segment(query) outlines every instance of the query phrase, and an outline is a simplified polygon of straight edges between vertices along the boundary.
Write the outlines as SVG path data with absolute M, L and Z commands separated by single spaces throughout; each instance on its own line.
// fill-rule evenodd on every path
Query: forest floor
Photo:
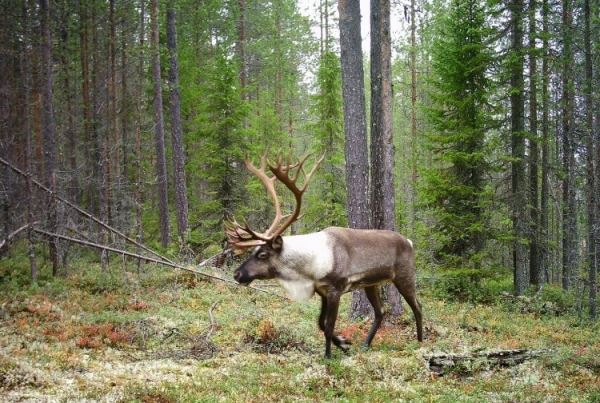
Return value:
M 68 401 L 75 400 L 164 402 L 187 401 L 391 401 L 600 401 L 600 326 L 584 322 L 573 314 L 526 312 L 517 299 L 489 305 L 453 302 L 435 295 L 430 285 L 421 287 L 420 294 L 425 316 L 425 342 L 417 343 L 412 313 L 406 313 L 395 323 L 387 323 L 378 333 L 370 350 L 362 351 L 359 345 L 371 322 L 352 322 L 347 318 L 349 296 L 344 297 L 337 329 L 355 342 L 348 355 L 336 350 L 333 360 L 323 360 L 323 338 L 315 325 L 320 303 L 314 298 L 308 303 L 293 303 L 246 289 L 209 282 L 148 264 L 139 275 L 133 267 L 124 272 L 120 265 L 103 274 L 94 263 L 70 269 L 69 276 L 34 286 L 20 286 L 13 266 L 0 261 L 0 401 Z M 495 366 L 485 359 L 468 362 L 441 375 L 428 368 L 427 356 L 438 353 L 468 354 L 479 351 L 519 348 L 551 351 L 517 365 Z

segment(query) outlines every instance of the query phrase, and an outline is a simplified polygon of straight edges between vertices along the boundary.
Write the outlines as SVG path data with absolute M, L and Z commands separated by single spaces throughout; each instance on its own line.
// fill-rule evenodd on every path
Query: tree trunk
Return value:
M 50 26 L 50 19 L 49 0 L 39 0 L 40 14 L 40 27 L 42 38 L 42 58 L 41 62 L 44 76 L 42 94 L 43 106 L 42 120 L 43 124 L 45 178 L 46 186 L 54 192 L 56 191 L 56 129 L 53 105 L 53 67 L 51 51 L 52 41 Z M 52 232 L 57 232 L 58 223 L 56 199 L 52 196 L 49 196 L 47 210 L 48 230 Z M 52 264 L 52 272 L 53 276 L 57 276 L 59 267 L 58 254 L 58 241 L 54 238 L 50 238 L 49 243 L 49 253 Z
M 598 258 L 596 249 L 597 243 L 595 236 L 595 226 L 598 222 L 597 215 L 596 183 L 600 178 L 595 178 L 595 170 L 594 163 L 599 161 L 594 161 L 595 154 L 594 145 L 593 108 L 593 74 L 590 21 L 590 5 L 589 0 L 584 0 L 584 37 L 585 59 L 585 78 L 584 93 L 585 111 L 586 151 L 587 201 L 588 229 L 588 257 L 586 261 L 588 268 L 590 288 L 589 294 L 590 316 L 593 320 L 597 317 L 596 294 L 597 290 L 596 279 Z
M 162 92 L 162 86 L 160 60 L 158 10 L 158 0 L 152 0 L 151 5 L 151 27 L 152 57 L 152 70 L 154 85 L 154 97 L 155 139 L 156 155 L 157 159 L 156 163 L 157 187 L 159 198 L 159 211 L 160 225 L 161 243 L 163 247 L 167 247 L 169 240 L 168 199 L 167 182 L 167 174 L 165 150 L 164 137 L 164 126 Z
M 595 219 L 593 224 L 595 244 L 595 262 L 594 269 L 590 271 L 590 316 L 597 320 L 597 297 L 598 281 L 597 277 L 600 266 L 600 103 L 596 92 L 596 97 L 592 97 L 592 102 L 595 102 L 595 109 L 595 124 L 593 127 L 594 134 L 595 152 L 594 162 L 595 166 L 595 198 L 596 204 Z M 592 43 L 596 44 L 595 50 L 597 50 L 599 39 L 596 30 L 596 34 Z M 598 15 L 599 5 L 595 1 L 595 6 L 593 11 L 594 15 Z M 596 69 L 596 76 L 597 82 L 600 78 L 598 75 L 598 69 Z M 596 24 L 593 28 L 597 28 L 597 19 Z M 598 88 L 597 86 L 592 88 Z
M 571 26 L 572 22 L 572 5 L 571 0 L 563 0 L 562 5 L 563 52 L 562 93 L 562 126 L 563 160 L 564 177 L 562 185 L 563 211 L 563 237 L 562 244 L 563 250 L 562 285 L 563 289 L 568 290 L 571 284 L 571 280 L 577 259 L 576 236 L 577 232 L 575 190 L 575 170 L 573 112 L 573 80 L 572 75 L 573 63 Z
M 360 6 L 359 1 L 349 0 L 338 0 L 342 81 L 344 119 L 346 170 L 347 200 L 348 223 L 351 228 L 369 228 L 367 139 L 365 109 L 363 58 L 361 45 Z M 351 317 L 365 316 L 369 314 L 369 305 L 363 290 L 353 292 L 351 312 Z
M 238 0 L 238 10 L 239 14 L 237 28 L 236 52 L 239 62 L 239 78 L 242 95 L 242 99 L 246 99 L 245 91 L 247 84 L 247 73 L 248 75 L 245 50 L 246 42 L 246 25 L 245 21 L 246 17 L 246 0 Z
M 28 254 L 32 283 L 37 282 L 38 276 L 38 269 L 36 260 L 35 247 L 33 236 L 34 208 L 34 203 L 32 183 L 31 179 L 32 169 L 32 158 L 33 154 L 32 150 L 31 121 L 31 108 L 30 104 L 31 100 L 31 71 L 30 52 L 27 50 L 28 46 L 23 46 L 21 56 L 21 66 L 23 77 L 24 114 L 25 150 L 25 168 L 28 175 L 26 178 L 26 194 L 27 218 L 29 226 L 27 230 Z M 23 38 L 31 38 L 31 24 L 27 4 L 27 2 L 23 2 Z M 28 41 L 24 42 L 29 45 Z
M 124 186 L 128 186 L 127 182 L 129 181 L 127 170 L 129 162 L 129 155 L 130 151 L 129 142 L 130 127 L 129 122 L 132 117 L 131 114 L 131 103 L 128 82 L 129 69 L 128 52 L 128 36 L 124 27 L 124 31 L 121 35 L 121 118 L 121 143 L 117 145 L 122 151 L 122 168 L 119 175 L 122 181 L 126 182 Z
M 539 239 L 540 265 L 545 274 L 545 281 L 551 281 L 548 274 L 549 268 L 549 242 L 550 236 L 548 218 L 549 182 L 549 149 L 548 145 L 549 139 L 549 97 L 548 93 L 549 77 L 549 45 L 548 36 L 549 32 L 548 19 L 548 0 L 543 0 L 542 8 L 543 28 L 543 37 L 542 82 L 542 156 L 541 179 L 540 215 L 539 226 L 540 224 Z
M 108 137 L 111 141 L 106 142 L 107 154 L 107 168 L 110 180 L 107 188 L 108 192 L 108 206 L 112 206 L 109 211 L 108 223 L 112 223 L 117 216 L 118 218 L 119 204 L 121 199 L 120 194 L 120 183 L 121 179 L 120 170 L 120 147 L 121 141 L 120 132 L 118 128 L 117 103 L 116 62 L 116 36 L 115 11 L 115 0 L 109 0 L 109 24 L 110 28 L 109 43 L 109 84 L 108 88 L 109 104 L 109 108 L 108 112 L 110 125 L 110 134 Z
M 61 53 L 61 63 L 64 77 L 63 81 L 64 89 L 66 95 L 67 125 L 65 135 L 67 141 L 66 146 L 66 157 L 68 160 L 68 166 L 70 173 L 70 188 L 68 193 L 73 201 L 80 203 L 79 196 L 80 196 L 79 185 L 79 175 L 77 165 L 77 155 L 78 153 L 77 136 L 74 125 L 74 120 L 75 112 L 73 106 L 73 94 L 70 77 L 71 73 L 68 60 L 69 54 L 69 49 L 67 45 L 69 38 L 69 32 L 68 28 L 69 18 L 69 10 L 65 7 L 63 11 L 62 20 L 62 25 L 60 30 L 62 46 Z
M 124 228 L 131 228 L 131 217 L 132 205 L 130 200 L 130 194 L 125 192 L 130 191 L 132 182 L 130 174 L 129 165 L 131 150 L 130 141 L 131 121 L 135 119 L 132 113 L 133 94 L 130 93 L 129 82 L 130 73 L 129 68 L 129 41 L 131 36 L 130 32 L 131 23 L 129 17 L 127 20 L 123 20 L 123 25 L 121 31 L 121 80 L 120 113 L 120 144 L 115 145 L 121 149 L 121 169 L 118 175 L 120 179 L 119 184 L 120 195 L 119 198 L 119 221 Z
M 411 0 L 410 10 L 411 36 L 410 59 L 411 81 L 411 171 L 411 175 L 412 181 L 410 199 L 411 204 L 410 213 L 410 229 L 414 232 L 416 228 L 416 211 L 417 189 L 416 183 L 418 178 L 417 165 L 418 156 L 417 137 L 417 119 L 416 115 L 417 111 L 417 75 L 416 56 L 417 52 L 416 43 L 416 9 L 415 0 Z
M 392 93 L 391 68 L 390 0 L 371 0 L 371 165 L 371 228 L 395 231 L 395 213 L 394 170 L 394 149 L 392 125 Z M 392 285 L 387 285 L 386 294 L 391 305 L 391 315 L 398 316 L 402 311 L 398 290 Z
M 84 4 L 84 0 L 79 0 L 79 22 L 80 54 L 82 91 L 83 125 L 83 133 L 82 138 L 85 144 L 84 148 L 84 161 L 91 161 L 92 154 L 90 151 L 92 140 L 92 111 L 90 97 L 90 76 L 89 69 L 88 40 L 87 13 Z M 96 214 L 98 211 L 96 201 L 94 197 L 94 185 L 92 181 L 88 181 L 87 192 L 87 196 L 88 208 Z M 93 163 L 91 169 L 92 177 L 95 177 L 95 163 Z
M 539 236 L 539 210 L 538 205 L 539 201 L 538 192 L 538 161 L 539 157 L 538 144 L 537 91 L 537 80 L 536 19 L 536 0 L 529 0 L 529 71 L 530 75 L 529 86 L 529 95 L 530 99 L 529 106 L 529 120 L 530 124 L 529 131 L 529 192 L 530 220 L 529 271 L 531 284 L 538 285 L 542 284 L 541 271 L 539 260 L 539 248 L 538 244 Z
M 527 265 L 527 253 L 524 241 L 527 237 L 526 221 L 526 210 L 527 206 L 524 161 L 525 154 L 524 133 L 524 101 L 523 90 L 524 86 L 522 45 L 523 31 L 522 25 L 523 19 L 523 0 L 511 0 L 510 6 L 511 16 L 511 34 L 512 38 L 511 50 L 514 54 L 512 64 L 510 68 L 511 138 L 512 160 L 511 164 L 512 194 L 512 216 L 513 230 L 515 239 L 513 249 L 514 286 L 516 295 L 522 295 L 528 286 Z
M 181 117 L 181 105 L 179 87 L 179 76 L 177 56 L 176 17 L 173 0 L 169 0 L 167 14 L 167 45 L 169 50 L 170 68 L 169 75 L 170 97 L 170 102 L 172 118 L 171 129 L 172 127 L 172 142 L 174 169 L 175 191 L 177 223 L 180 242 L 185 243 L 188 224 L 188 209 L 187 190 L 185 174 L 185 161 Z
M 90 56 L 92 61 L 91 77 L 92 91 L 91 95 L 92 114 L 91 126 L 92 134 L 91 134 L 93 153 L 93 183 L 92 188 L 98 195 L 98 213 L 104 222 L 110 222 L 110 197 L 109 193 L 110 185 L 110 172 L 107 163 L 107 149 L 109 140 L 106 136 L 107 132 L 101 118 L 103 109 L 106 104 L 106 100 L 102 103 L 102 96 L 107 78 L 106 76 L 101 77 L 102 72 L 101 68 L 102 60 L 99 43 L 99 31 L 97 13 L 97 5 L 92 0 L 91 5 L 91 27 L 92 39 L 91 37 L 92 48 Z M 108 255 L 107 251 L 102 251 L 100 255 L 100 261 L 102 269 L 106 271 L 108 264 Z M 108 235 L 105 229 L 99 227 L 99 236 L 102 244 L 108 244 Z
M 136 240 L 141 243 L 143 239 L 142 210 L 142 162 L 141 164 L 142 155 L 141 136 L 143 121 L 143 91 L 145 80 L 144 56 L 145 36 L 145 0 L 140 0 L 140 29 L 139 36 L 138 75 L 136 90 L 136 111 L 135 146 L 135 178 L 134 195 L 136 231 Z M 138 260 L 138 271 L 142 261 Z

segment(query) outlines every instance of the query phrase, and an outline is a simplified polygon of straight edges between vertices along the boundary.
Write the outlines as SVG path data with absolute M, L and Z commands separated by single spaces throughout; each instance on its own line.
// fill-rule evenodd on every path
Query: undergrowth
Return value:
M 580 320 L 573 310 L 573 298 L 549 286 L 520 298 L 510 297 L 510 278 L 501 272 L 483 276 L 467 271 L 441 276 L 434 283 L 422 281 L 419 292 L 425 316 L 425 341 L 420 344 L 415 339 L 414 321 L 409 311 L 396 320 L 388 321 L 380 330 L 370 351 L 359 348 L 370 326 L 370 320 L 354 322 L 348 318 L 349 297 L 343 298 L 336 329 L 355 344 L 347 355 L 335 349 L 333 360 L 322 359 L 324 341 L 316 323 L 320 306 L 316 298 L 307 303 L 293 303 L 267 295 L 150 265 L 125 264 L 115 260 L 105 272 L 92 260 L 81 258 L 72 262 L 67 275 L 52 280 L 45 265 L 36 285 L 29 283 L 26 259 L 0 260 L 0 396 L 3 401 L 32 400 L 83 400 L 159 402 L 198 401 L 290 401 L 294 400 L 345 401 L 597 401 L 600 397 L 600 326 Z M 429 370 L 426 357 L 437 353 L 465 354 L 494 349 L 548 349 L 549 353 L 512 367 L 496 367 L 476 361 L 440 376 Z M 214 269 L 219 276 L 231 276 L 230 269 Z M 262 286 L 281 293 L 278 287 Z

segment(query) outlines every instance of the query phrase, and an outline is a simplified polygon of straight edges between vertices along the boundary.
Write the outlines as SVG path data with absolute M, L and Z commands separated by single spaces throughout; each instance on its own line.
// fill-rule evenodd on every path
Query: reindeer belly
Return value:
M 349 289 L 355 289 L 367 287 L 376 285 L 390 281 L 393 277 L 393 270 L 390 268 L 380 268 L 376 269 L 372 269 L 361 273 L 357 273 L 350 276 L 348 280 Z

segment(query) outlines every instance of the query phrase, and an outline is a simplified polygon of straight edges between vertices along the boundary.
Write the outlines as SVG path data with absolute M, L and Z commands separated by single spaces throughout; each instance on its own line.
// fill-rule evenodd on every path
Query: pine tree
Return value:
M 360 10 L 359 2 L 352 0 L 340 0 L 338 3 L 343 97 L 346 169 L 347 199 L 348 225 L 352 228 L 370 228 L 368 201 L 368 164 L 366 120 L 364 86 L 364 75 L 361 43 Z M 370 312 L 369 303 L 363 290 L 353 292 L 351 311 L 352 317 L 365 316 Z

